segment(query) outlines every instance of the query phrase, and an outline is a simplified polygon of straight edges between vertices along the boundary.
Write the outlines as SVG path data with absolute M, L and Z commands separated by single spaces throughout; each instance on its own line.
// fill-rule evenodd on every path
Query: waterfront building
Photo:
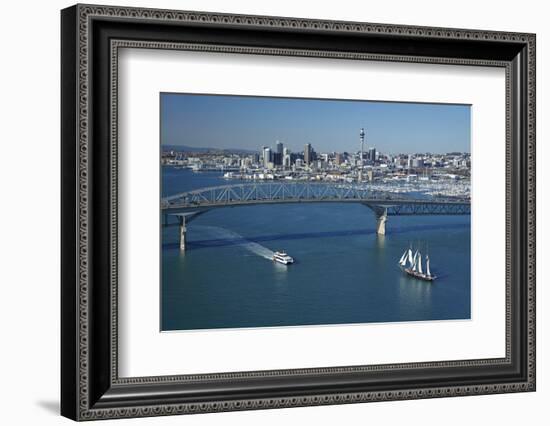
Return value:
M 242 158 L 240 161 L 240 165 L 241 169 L 245 169 L 251 166 L 252 164 L 252 158 L 250 157 L 245 157 L 247 158 Z

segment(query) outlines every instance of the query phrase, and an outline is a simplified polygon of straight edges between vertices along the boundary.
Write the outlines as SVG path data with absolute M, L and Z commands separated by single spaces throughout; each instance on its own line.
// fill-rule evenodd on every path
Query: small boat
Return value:
M 413 256 L 413 252 L 411 248 L 408 248 L 403 254 L 399 261 L 399 265 L 402 271 L 411 276 L 418 279 L 428 281 L 434 281 L 437 277 L 431 274 L 430 267 L 430 261 L 429 256 L 426 256 L 426 260 L 425 265 L 426 272 L 423 271 L 422 262 L 422 255 L 418 249 Z
M 286 265 L 294 263 L 294 259 L 291 257 L 285 252 L 280 252 L 278 251 L 273 254 L 272 259 L 273 261 L 281 263 Z

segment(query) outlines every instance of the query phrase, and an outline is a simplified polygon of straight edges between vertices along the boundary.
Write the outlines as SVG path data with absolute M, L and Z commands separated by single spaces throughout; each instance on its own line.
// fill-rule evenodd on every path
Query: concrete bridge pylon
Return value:
M 377 222 L 376 229 L 378 235 L 385 235 L 386 231 L 386 224 L 388 216 L 387 215 L 387 209 L 384 209 L 383 213 L 380 214 L 376 213 L 377 218 Z

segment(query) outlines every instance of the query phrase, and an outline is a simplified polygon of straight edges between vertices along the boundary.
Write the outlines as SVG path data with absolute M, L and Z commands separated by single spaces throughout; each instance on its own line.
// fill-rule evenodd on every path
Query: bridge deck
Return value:
M 249 183 L 202 188 L 164 198 L 161 203 L 163 210 L 224 207 L 231 206 L 282 203 L 351 202 L 403 210 L 407 210 L 401 206 L 410 205 L 408 211 L 423 210 L 413 206 L 430 205 L 433 210 L 445 210 L 447 206 L 452 209 L 469 211 L 469 200 L 446 199 L 414 199 L 391 193 L 374 190 L 368 187 L 355 185 L 308 182 L 280 182 L 276 183 Z
M 170 226 L 168 218 L 171 214 L 177 216 L 181 234 L 180 246 L 185 248 L 185 225 L 210 209 L 267 204 L 326 203 L 359 203 L 368 207 L 375 213 L 377 220 L 377 234 L 385 234 L 386 221 L 388 216 L 406 215 L 470 215 L 470 201 L 451 199 L 440 200 L 432 199 L 414 199 L 370 190 L 369 188 L 344 185 L 335 185 L 304 183 L 298 183 L 260 184 L 251 184 L 227 185 L 200 189 L 164 198 L 161 203 L 164 225 Z

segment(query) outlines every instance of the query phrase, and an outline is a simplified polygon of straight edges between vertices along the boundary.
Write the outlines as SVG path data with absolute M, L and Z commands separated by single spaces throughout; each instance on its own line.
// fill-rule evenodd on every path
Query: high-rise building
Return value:
M 272 161 L 275 166 L 281 166 L 283 163 L 283 154 L 278 152 L 273 152 L 272 155 Z
M 304 146 L 304 160 L 305 164 L 310 165 L 313 160 L 313 149 L 311 145 L 309 143 Z
M 412 162 L 412 167 L 415 168 L 423 167 L 424 163 L 423 159 L 418 158 L 414 158 Z
M 343 162 L 343 155 L 340 153 L 336 153 L 335 156 L 335 164 L 337 165 L 341 165 Z
M 291 152 L 286 146 L 283 150 L 283 167 L 286 168 L 290 168 L 291 164 Z
M 275 152 L 279 154 L 283 155 L 283 143 L 279 141 L 276 142 L 276 147 Z
M 374 147 L 370 147 L 372 148 L 369 148 L 369 155 L 368 159 L 372 162 L 374 162 L 376 159 L 376 149 Z
M 264 147 L 263 150 L 263 166 L 267 168 L 272 161 L 272 153 L 271 148 L 267 147 Z

